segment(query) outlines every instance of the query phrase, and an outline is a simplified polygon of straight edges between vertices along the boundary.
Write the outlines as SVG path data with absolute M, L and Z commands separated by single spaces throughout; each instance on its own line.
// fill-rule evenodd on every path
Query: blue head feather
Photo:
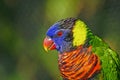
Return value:
M 72 45 L 72 41 L 68 40 L 67 41 L 67 36 L 71 33 L 70 29 L 64 29 L 60 28 L 60 26 L 59 22 L 55 24 L 50 27 L 47 32 L 47 36 L 51 38 L 54 42 L 56 46 L 56 49 L 61 53 L 69 51 Z M 62 35 L 60 36 L 57 35 L 58 32 L 62 32 Z

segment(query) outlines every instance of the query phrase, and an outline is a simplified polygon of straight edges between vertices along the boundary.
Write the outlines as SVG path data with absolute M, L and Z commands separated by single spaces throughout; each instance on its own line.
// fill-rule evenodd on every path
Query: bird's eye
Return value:
M 58 35 L 59 37 L 63 35 L 63 32 L 62 31 L 58 31 L 57 33 L 57 37 Z

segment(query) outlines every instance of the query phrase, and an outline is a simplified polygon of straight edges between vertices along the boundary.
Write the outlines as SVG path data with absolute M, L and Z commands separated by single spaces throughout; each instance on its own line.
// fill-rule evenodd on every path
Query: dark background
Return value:
M 69 17 L 75 17 L 79 18 L 85 22 L 90 27 L 93 32 L 102 38 L 109 44 L 111 48 L 117 52 L 119 55 L 120 53 L 120 0 L 0 0 L 0 80 L 59 80 L 60 77 L 59 72 L 57 65 L 57 61 L 58 55 L 56 51 L 52 51 L 47 54 L 44 50 L 43 47 L 42 43 L 45 36 L 45 34 L 47 30 L 52 24 L 61 19 Z

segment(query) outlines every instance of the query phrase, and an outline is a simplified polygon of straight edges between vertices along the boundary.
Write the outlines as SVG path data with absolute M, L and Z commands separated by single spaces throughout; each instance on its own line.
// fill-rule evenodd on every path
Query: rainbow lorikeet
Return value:
M 82 21 L 78 19 L 74 18 L 66 18 L 68 19 L 63 19 L 57 22 L 49 28 L 46 34 L 47 35 L 43 42 L 45 50 L 52 50 L 56 49 L 59 53 L 58 54 L 58 62 L 60 73 L 64 80 L 120 80 L 120 60 L 116 52 L 111 49 L 104 41 L 97 36 L 93 34 L 86 24 Z

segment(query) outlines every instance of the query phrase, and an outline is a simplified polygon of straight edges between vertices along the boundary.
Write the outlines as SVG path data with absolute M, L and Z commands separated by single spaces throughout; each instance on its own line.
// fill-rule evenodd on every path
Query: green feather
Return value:
M 89 45 L 92 45 L 93 49 L 92 50 L 94 53 L 98 55 L 101 61 L 101 63 L 102 69 L 100 74 L 98 75 L 100 80 L 119 80 L 120 74 L 120 61 L 116 52 L 115 52 L 103 41 L 98 37 L 94 35 L 92 33 L 88 33 L 92 35 L 87 36 L 90 38 Z

